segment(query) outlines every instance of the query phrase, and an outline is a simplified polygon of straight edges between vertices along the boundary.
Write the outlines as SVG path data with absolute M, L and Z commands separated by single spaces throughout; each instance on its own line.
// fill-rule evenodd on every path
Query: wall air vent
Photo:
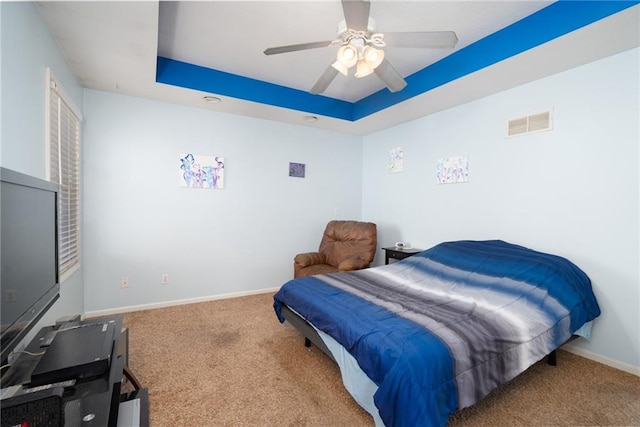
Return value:
M 551 111 L 547 111 L 545 112 L 532 115 L 509 120 L 507 131 L 507 136 L 511 137 L 528 133 L 550 130 L 552 129 L 552 124 Z

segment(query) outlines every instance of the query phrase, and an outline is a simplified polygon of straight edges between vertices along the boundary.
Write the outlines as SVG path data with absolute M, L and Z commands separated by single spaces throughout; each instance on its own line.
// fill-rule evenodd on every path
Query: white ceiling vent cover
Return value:
M 552 129 L 552 115 L 550 110 L 545 112 L 509 120 L 508 124 L 507 135 L 508 137 L 529 133 L 550 130 Z

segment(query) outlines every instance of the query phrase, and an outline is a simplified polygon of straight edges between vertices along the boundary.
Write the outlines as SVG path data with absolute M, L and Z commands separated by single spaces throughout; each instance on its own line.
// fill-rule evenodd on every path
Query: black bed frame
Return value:
M 310 347 L 312 343 L 333 360 L 335 361 L 333 356 L 315 329 L 304 319 L 291 310 L 289 307 L 283 304 L 282 307 L 282 314 L 286 320 L 290 322 L 292 326 L 299 330 L 305 338 L 304 343 L 305 347 Z M 557 366 L 557 351 L 553 350 L 547 357 L 547 363 L 552 366 Z M 570 338 L 567 342 L 572 341 L 576 336 Z
M 305 347 L 310 347 L 312 342 L 325 354 L 335 361 L 334 357 L 317 332 L 307 321 L 295 313 L 287 306 L 283 304 L 282 307 L 282 314 L 288 322 L 302 333 L 305 338 L 304 343 Z

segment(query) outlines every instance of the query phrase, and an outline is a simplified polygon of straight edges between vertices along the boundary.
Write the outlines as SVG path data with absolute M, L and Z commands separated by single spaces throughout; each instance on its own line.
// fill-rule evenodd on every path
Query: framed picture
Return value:
M 389 151 L 388 166 L 388 173 L 398 173 L 403 171 L 404 152 L 403 147 L 397 147 Z
M 468 161 L 468 156 L 458 156 L 453 157 L 443 158 L 438 160 L 436 168 L 436 179 L 438 184 L 461 183 L 467 183 L 469 178 Z
M 305 164 L 301 163 L 297 163 L 291 162 L 289 164 L 289 176 L 292 177 L 304 178 L 305 176 Z
M 181 187 L 190 188 L 213 189 L 224 189 L 224 157 L 220 157 L 187 153 L 180 154 L 178 175 L 179 173 L 179 183 Z

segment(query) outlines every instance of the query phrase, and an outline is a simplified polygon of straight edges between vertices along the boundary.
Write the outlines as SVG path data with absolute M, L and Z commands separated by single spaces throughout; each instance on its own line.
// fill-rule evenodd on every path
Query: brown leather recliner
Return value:
M 299 254 L 294 258 L 294 278 L 320 274 L 326 274 L 335 272 L 356 270 L 368 267 L 373 262 L 377 244 L 377 229 L 376 224 L 369 222 L 347 221 L 329 221 L 325 230 L 318 252 L 314 252 Z

